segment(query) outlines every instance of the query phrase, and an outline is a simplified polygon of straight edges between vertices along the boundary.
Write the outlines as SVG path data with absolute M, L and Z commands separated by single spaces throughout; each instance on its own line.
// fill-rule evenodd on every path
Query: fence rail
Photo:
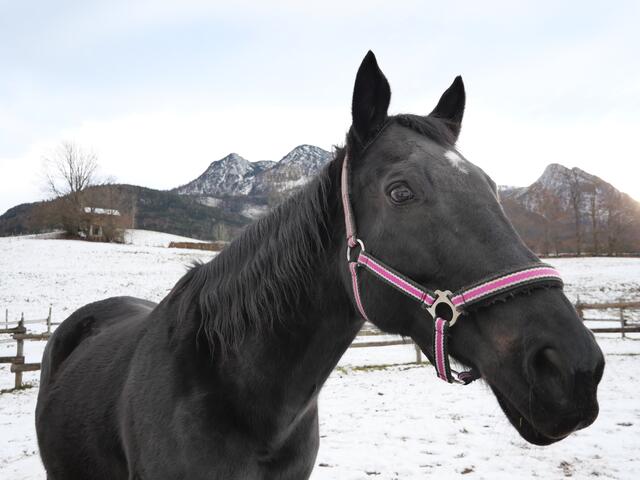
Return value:
M 52 305 L 49 305 L 48 317 L 41 319 L 35 319 L 25 320 L 24 313 L 21 313 L 21 319 L 16 323 L 22 322 L 23 325 L 34 324 L 43 324 L 43 323 L 47 325 L 47 332 L 50 333 L 52 325 L 57 325 L 60 323 L 52 323 Z M 9 312 L 8 307 L 5 311 L 5 330 L 9 328 L 9 323 L 14 323 L 9 321 Z M 0 329 L 1 334 L 3 329 Z
M 24 346 L 24 341 L 47 341 L 51 335 L 51 326 L 60 324 L 52 322 L 52 309 L 50 305 L 48 317 L 44 319 L 34 320 L 25 320 L 23 313 L 16 327 L 8 327 L 8 310 L 5 311 L 5 328 L 0 330 L 0 334 L 8 334 L 12 337 L 6 340 L 16 343 L 16 355 L 0 357 L 0 363 L 11 363 L 10 371 L 15 375 L 15 389 L 22 388 L 22 372 L 36 371 L 41 368 L 41 363 L 25 363 Z M 597 304 L 591 303 L 582 303 L 578 301 L 576 309 L 581 319 L 586 322 L 614 322 L 619 323 L 620 327 L 603 327 L 589 328 L 595 333 L 620 333 L 623 339 L 629 333 L 640 333 L 640 323 L 629 323 L 625 313 L 629 310 L 640 310 L 640 302 L 617 302 Z M 358 334 L 355 341 L 351 344 L 350 348 L 364 348 L 413 344 L 416 356 L 416 363 L 422 363 L 422 353 L 419 347 L 410 339 L 404 338 L 396 338 L 380 340 L 376 340 L 375 336 L 390 336 L 367 323 Z M 583 315 L 585 310 L 601 311 L 606 310 L 618 310 L 618 318 L 590 318 Z M 33 333 L 27 332 L 25 324 L 46 323 L 47 331 L 43 333 Z
M 0 357 L 0 363 L 11 363 L 10 372 L 15 374 L 14 389 L 22 388 L 23 372 L 34 371 L 40 370 L 42 364 L 38 363 L 25 363 L 24 348 L 24 344 L 25 340 L 41 340 L 46 341 L 51 335 L 50 331 L 40 334 L 27 333 L 23 315 L 17 327 L 0 329 L 0 333 L 12 334 L 12 339 L 16 341 L 16 355 Z
M 640 309 L 640 301 L 626 302 L 614 302 L 595 304 L 597 303 L 583 303 L 578 300 L 576 307 L 577 312 L 583 321 L 596 322 L 615 322 L 620 324 L 620 327 L 603 327 L 589 328 L 595 333 L 620 333 L 621 337 L 625 338 L 627 333 L 640 333 L 640 324 L 629 324 L 628 320 L 625 314 L 627 310 L 636 310 Z M 618 310 L 618 318 L 585 318 L 584 313 L 585 310 L 599 311 L 608 310 Z

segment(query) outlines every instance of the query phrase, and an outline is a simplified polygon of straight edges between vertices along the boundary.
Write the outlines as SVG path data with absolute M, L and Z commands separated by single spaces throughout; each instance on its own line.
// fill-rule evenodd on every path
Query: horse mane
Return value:
M 347 136 L 347 148 L 336 148 L 334 157 L 312 181 L 262 218 L 246 227 L 241 234 L 213 259 L 207 263 L 197 263 L 183 276 L 168 295 L 166 301 L 178 303 L 178 324 L 183 323 L 191 315 L 201 316 L 198 335 L 204 335 L 212 353 L 217 350 L 221 357 L 239 347 L 248 332 L 258 329 L 272 329 L 274 324 L 308 298 L 307 286 L 313 284 L 314 267 L 321 257 L 333 233 L 331 220 L 339 208 L 339 195 L 334 192 L 340 185 L 340 171 L 347 149 L 356 159 L 367 146 L 359 147 L 351 131 Z M 395 122 L 426 136 L 437 143 L 446 146 L 452 145 L 456 142 L 445 122 L 438 118 L 404 114 L 390 117 L 373 136 L 374 139 L 388 124 Z
M 239 347 L 248 332 L 259 328 L 268 329 L 308 297 L 307 286 L 313 285 L 314 266 L 324 251 L 332 234 L 331 216 L 336 214 L 338 195 L 331 195 L 339 183 L 339 174 L 346 149 L 337 148 L 334 157 L 313 180 L 266 215 L 245 228 L 242 233 L 211 261 L 193 265 L 173 289 L 166 300 L 178 303 L 178 323 L 182 323 L 195 311 L 201 318 L 198 333 L 204 335 L 211 351 L 223 356 Z

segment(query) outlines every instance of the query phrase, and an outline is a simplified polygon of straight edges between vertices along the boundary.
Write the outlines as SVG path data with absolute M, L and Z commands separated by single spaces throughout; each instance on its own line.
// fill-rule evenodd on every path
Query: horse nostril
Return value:
M 530 366 L 530 372 L 534 378 L 538 381 L 555 377 L 561 376 L 563 371 L 561 358 L 557 351 L 550 347 L 544 347 L 540 349 L 532 356 Z

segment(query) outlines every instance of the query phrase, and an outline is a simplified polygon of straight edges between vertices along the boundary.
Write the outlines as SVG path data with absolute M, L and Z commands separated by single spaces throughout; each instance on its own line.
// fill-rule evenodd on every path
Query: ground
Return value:
M 640 340 L 598 336 L 608 362 L 600 389 L 601 414 L 594 425 L 551 447 L 535 447 L 524 442 L 506 420 L 487 386 L 479 382 L 463 388 L 439 382 L 430 366 L 411 365 L 415 355 L 412 346 L 349 349 L 323 389 L 320 398 L 321 445 L 312 479 L 319 480 L 452 478 L 462 475 L 469 479 L 556 478 L 591 478 L 640 479 L 640 404 L 636 379 L 640 370 Z M 212 252 L 161 248 L 148 245 L 165 244 L 147 233 L 137 235 L 145 245 L 111 245 L 74 241 L 15 238 L 0 238 L 0 328 L 7 308 L 12 322 L 23 312 L 27 319 L 45 318 L 51 303 L 54 321 L 61 321 L 80 305 L 109 296 L 127 294 L 160 301 L 194 259 L 210 260 Z M 0 478 L 19 480 L 44 480 L 45 476 L 38 455 L 33 419 L 37 392 L 37 373 L 24 375 L 32 388 L 0 394 Z M 584 302 L 640 299 L 640 259 L 601 259 L 553 259 L 567 283 L 566 291 L 573 301 L 579 295 Z M 44 345 L 35 341 L 26 345 L 27 362 L 38 362 Z M 5 364 L 0 367 L 0 390 L 12 387 L 13 377 Z M 0 343 L 0 356 L 15 354 L 15 343 Z M 44 324 L 33 324 L 30 330 L 44 330 Z

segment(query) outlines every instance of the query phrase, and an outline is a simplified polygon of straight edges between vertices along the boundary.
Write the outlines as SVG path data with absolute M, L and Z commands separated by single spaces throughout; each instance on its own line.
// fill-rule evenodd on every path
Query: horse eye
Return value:
M 400 185 L 392 189 L 389 194 L 392 200 L 396 203 L 403 203 L 408 201 L 414 198 L 414 194 L 408 187 L 404 185 Z

